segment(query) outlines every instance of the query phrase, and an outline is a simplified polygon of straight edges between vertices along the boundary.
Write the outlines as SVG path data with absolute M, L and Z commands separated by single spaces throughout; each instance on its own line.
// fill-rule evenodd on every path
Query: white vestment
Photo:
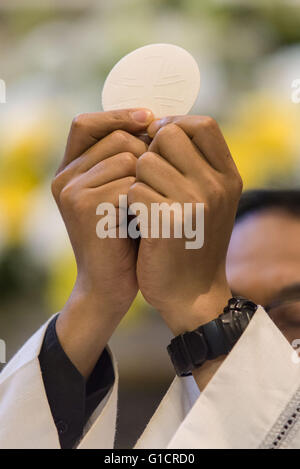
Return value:
M 254 317 L 240 339 L 201 394 L 198 389 L 193 377 L 175 378 L 170 387 L 134 448 L 180 449 L 213 448 L 221 449 L 258 448 L 300 448 L 300 360 L 295 359 L 296 353 L 263 309 L 260 306 Z M 0 449 L 36 449 L 43 448 L 56 449 L 60 448 L 57 430 L 53 420 L 44 387 L 38 357 L 48 323 L 40 328 L 26 343 L 7 365 L 0 375 Z M 118 375 L 116 359 L 112 356 L 116 379 L 111 390 L 92 415 L 85 428 L 83 437 L 77 447 L 79 449 L 111 449 L 114 445 L 116 426 L 118 383 Z

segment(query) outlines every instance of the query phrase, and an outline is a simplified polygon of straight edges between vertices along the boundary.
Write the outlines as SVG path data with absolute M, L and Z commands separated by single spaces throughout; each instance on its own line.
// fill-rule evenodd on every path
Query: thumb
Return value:
M 146 130 L 150 123 L 154 120 L 154 116 L 151 110 L 144 108 L 134 108 L 136 109 L 116 110 L 105 112 L 88 113 L 79 115 L 75 117 L 72 123 L 68 139 L 65 153 L 62 165 L 63 167 L 67 165 L 73 160 L 79 156 L 98 141 L 115 130 L 123 130 L 134 134 L 138 134 Z

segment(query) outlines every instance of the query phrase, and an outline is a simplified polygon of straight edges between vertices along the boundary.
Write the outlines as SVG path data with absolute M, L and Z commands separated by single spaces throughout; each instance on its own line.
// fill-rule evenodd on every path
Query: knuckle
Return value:
M 63 187 L 63 188 L 60 192 L 59 196 L 59 200 L 61 204 L 63 207 L 66 206 L 74 205 L 75 201 L 75 196 L 76 192 L 72 183 L 70 183 Z
M 201 126 L 207 129 L 215 129 L 219 126 L 218 125 L 215 119 L 210 116 L 203 116 L 201 120 Z
M 62 209 L 69 211 L 74 214 L 76 211 L 76 216 L 79 220 L 84 215 L 89 207 L 89 202 L 86 195 L 83 191 L 78 191 L 78 190 L 73 183 L 71 183 L 64 187 L 60 194 L 60 202 Z
M 132 153 L 128 152 L 124 152 L 120 157 L 121 160 L 123 165 L 130 171 L 131 170 L 135 170 L 136 166 L 137 159 L 136 158 Z
M 243 189 L 243 181 L 241 176 L 238 171 L 237 171 L 235 175 L 232 180 L 232 184 L 234 189 L 237 194 L 241 194 L 241 193 Z
M 129 203 L 133 203 L 135 201 L 139 199 L 139 195 L 141 191 L 141 184 L 135 181 L 131 185 L 128 191 L 128 199 Z
M 139 157 L 138 161 L 137 159 L 136 170 L 136 174 L 137 178 L 140 178 L 147 173 L 149 166 L 149 162 L 150 158 L 148 153 L 146 153 Z
M 216 205 L 223 201 L 226 196 L 226 191 L 225 187 L 218 179 L 214 177 L 210 177 L 206 182 L 206 189 L 207 197 L 208 199 L 211 203 Z
M 60 191 L 60 188 L 58 180 L 59 176 L 55 176 L 51 183 L 51 191 L 54 198 L 57 199 Z
M 155 153 L 151 152 L 146 152 L 140 156 L 137 161 L 137 169 L 142 170 L 143 170 L 144 167 L 148 166 L 154 162 L 155 162 L 156 158 L 156 157 Z
M 56 201 L 59 197 L 59 195 L 64 185 L 64 173 L 63 171 L 57 174 L 56 174 L 51 183 L 51 190 L 52 194 Z
M 159 130 L 156 135 L 156 139 L 161 139 L 168 138 L 168 139 L 178 135 L 180 133 L 180 129 L 176 124 L 172 123 L 166 125 L 160 129 Z
M 72 125 L 71 126 L 72 130 L 80 130 L 84 128 L 86 124 L 86 117 L 87 115 L 83 113 L 84 114 L 79 114 L 74 117 L 72 121 Z
M 120 145 L 123 145 L 127 143 L 129 138 L 129 134 L 126 132 L 122 130 L 116 130 L 112 132 L 111 137 L 112 139 Z
M 239 172 L 237 172 L 236 180 L 237 184 L 239 190 L 242 191 L 243 187 L 243 180 Z
M 128 176 L 126 179 L 126 181 L 130 189 L 134 184 L 135 184 L 136 180 L 135 176 Z

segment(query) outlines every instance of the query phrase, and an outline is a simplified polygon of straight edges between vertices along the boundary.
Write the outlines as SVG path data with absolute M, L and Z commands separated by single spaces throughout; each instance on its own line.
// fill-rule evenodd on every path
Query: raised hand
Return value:
M 153 203 L 166 203 L 170 205 L 175 202 L 193 204 L 193 220 L 195 224 L 196 203 L 204 203 L 204 243 L 202 249 L 186 249 L 186 238 L 152 239 L 150 233 L 141 240 L 138 257 L 137 272 L 139 286 L 146 300 L 161 312 L 163 318 L 175 334 L 193 329 L 217 316 L 222 310 L 231 294 L 227 282 L 225 272 L 225 264 L 227 249 L 233 226 L 236 210 L 242 187 L 242 181 L 219 127 L 212 118 L 200 116 L 188 116 L 182 117 L 168 118 L 153 122 L 147 131 L 153 140 L 147 151 L 138 159 L 136 168 L 137 180 L 131 187 L 128 194 L 129 203 L 142 202 L 147 206 L 149 214 Z
M 70 132 L 64 159 L 52 184 L 52 190 L 68 231 L 76 259 L 78 273 L 76 283 L 70 298 L 59 317 L 57 324 L 57 329 L 61 343 L 69 356 L 83 374 L 88 375 L 116 326 L 127 311 L 137 292 L 136 264 L 137 246 L 133 239 L 99 239 L 96 233 L 97 219 L 96 208 L 100 203 L 107 202 L 118 208 L 119 194 L 127 195 L 129 189 L 135 182 L 137 158 L 147 150 L 147 145 L 133 134 L 139 134 L 145 130 L 153 118 L 151 112 L 146 110 L 125 110 L 81 115 L 74 119 Z

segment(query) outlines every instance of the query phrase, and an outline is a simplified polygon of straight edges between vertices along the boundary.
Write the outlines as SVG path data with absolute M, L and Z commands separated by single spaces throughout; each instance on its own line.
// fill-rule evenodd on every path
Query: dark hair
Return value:
M 240 221 L 241 218 L 251 213 L 271 208 L 280 208 L 296 216 L 300 216 L 300 189 L 257 189 L 253 190 L 249 190 L 242 193 L 239 204 L 236 217 L 236 221 Z

